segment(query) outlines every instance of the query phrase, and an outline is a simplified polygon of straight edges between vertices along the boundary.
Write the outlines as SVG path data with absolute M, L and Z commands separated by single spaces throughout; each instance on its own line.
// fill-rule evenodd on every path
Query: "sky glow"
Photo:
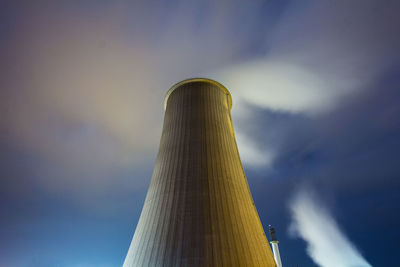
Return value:
M 398 154 L 400 147 L 400 100 L 399 2 L 366 0 L 342 1 L 172 1 L 161 2 L 147 1 L 10 1 L 0 3 L 1 60 L 0 121 L 0 162 L 2 171 L 0 182 L 0 266 L 120 266 L 125 256 L 141 210 L 157 153 L 163 121 L 163 99 L 170 86 L 184 79 L 202 76 L 220 81 L 233 95 L 232 119 L 239 149 L 255 204 L 265 229 L 271 223 L 277 230 L 283 263 L 288 266 L 330 266 L 324 259 L 328 249 L 343 260 L 343 266 L 355 262 L 369 266 L 396 266 L 400 216 L 396 212 L 400 197 Z M 340 244 L 352 252 L 345 255 L 340 251 L 331 250 L 322 232 L 330 232 L 319 225 L 329 226 Z M 296 236 L 288 234 L 289 225 L 294 225 Z M 310 187 L 315 190 L 317 196 L 301 189 Z

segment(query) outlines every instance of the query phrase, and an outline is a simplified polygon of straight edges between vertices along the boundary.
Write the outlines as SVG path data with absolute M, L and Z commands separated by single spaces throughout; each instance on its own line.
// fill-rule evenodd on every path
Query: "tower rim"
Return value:
M 194 82 L 203 82 L 215 85 L 216 86 L 220 89 L 227 95 L 228 99 L 228 105 L 229 111 L 232 107 L 232 99 L 231 95 L 229 91 L 225 86 L 218 82 L 214 80 L 207 78 L 190 78 L 181 81 L 175 84 L 168 90 L 164 99 L 164 110 L 166 110 L 167 106 L 168 99 L 174 90 L 185 84 L 191 83 Z

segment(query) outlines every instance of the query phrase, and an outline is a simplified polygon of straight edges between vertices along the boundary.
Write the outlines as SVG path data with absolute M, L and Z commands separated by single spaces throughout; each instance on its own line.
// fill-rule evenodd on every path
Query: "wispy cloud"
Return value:
M 272 32 L 265 33 L 268 46 L 263 57 L 233 65 L 222 70 L 217 75 L 236 95 L 240 99 L 262 108 L 291 112 L 301 112 L 309 114 L 315 114 L 333 108 L 345 97 L 363 90 L 379 76 L 393 61 L 387 59 L 391 58 L 399 42 L 393 26 L 398 19 L 391 6 L 372 1 L 334 2 L 301 1 L 301 3 L 293 2 L 289 5 Z
M 306 1 L 298 2 L 294 1 L 290 3 L 274 28 L 265 32 L 266 45 L 265 54 L 254 59 L 249 59 L 224 67 L 211 75 L 226 85 L 232 92 L 236 105 L 244 102 L 248 105 L 272 111 L 300 114 L 307 116 L 320 116 L 340 105 L 343 100 L 353 97 L 369 88 L 376 80 L 393 62 L 393 57 L 396 47 L 400 45 L 394 25 L 397 25 L 398 17 L 392 6 L 368 0 L 347 2 Z M 250 146 L 237 142 L 243 151 L 253 150 Z M 243 158 L 248 164 L 250 160 L 246 154 L 257 154 L 257 150 L 252 153 L 246 153 Z M 271 166 L 271 161 L 265 158 L 264 162 Z M 263 166 L 262 164 L 252 164 L 253 168 Z M 245 108 L 240 111 L 246 112 Z
M 23 6 L 19 11 L 25 15 L 13 25 L 3 50 L 3 88 L 0 102 L 5 111 L 0 114 L 0 129 L 19 146 L 33 154 L 46 165 L 46 172 L 39 173 L 40 182 L 49 187 L 89 190 L 107 188 L 115 172 L 152 164 L 156 154 L 162 122 L 162 99 L 168 87 L 178 81 L 193 76 L 207 76 L 219 80 L 233 92 L 235 117 L 249 112 L 244 103 L 264 109 L 316 115 L 335 106 L 342 98 L 360 90 L 373 79 L 385 65 L 381 59 L 397 44 L 384 38 L 375 38 L 383 34 L 389 35 L 397 30 L 388 26 L 396 13 L 391 8 L 382 8 L 379 14 L 368 12 L 375 4 L 371 1 L 362 2 L 361 6 L 349 12 L 346 5 L 306 1 L 301 8 L 292 2 L 282 16 L 276 16 L 273 24 L 262 12 L 266 2 L 260 0 L 243 5 L 209 1 L 205 4 L 194 1 L 179 1 L 175 4 L 157 5 L 147 2 L 128 3 L 124 1 L 103 4 L 94 9 L 74 4 L 66 8 L 55 4 Z M 242 130 L 237 141 L 244 163 L 250 167 L 272 166 L 274 153 L 255 143 L 252 134 Z M 252 47 L 258 48 L 259 54 L 252 53 Z M 76 187 L 85 181 L 88 187 Z M 60 179 L 60 169 L 66 178 Z
M 307 244 L 307 253 L 318 266 L 325 267 L 372 267 L 345 235 L 329 211 L 314 194 L 309 191 L 303 190 L 298 193 L 292 201 L 290 205 L 290 209 L 292 220 L 290 231 L 295 235 L 305 240 Z
M 113 183 L 121 182 L 116 174 L 146 167 L 150 169 L 156 155 L 161 131 L 163 111 L 162 102 L 168 87 L 180 80 L 200 75 L 205 69 L 219 67 L 231 61 L 248 42 L 247 37 L 231 46 L 234 35 L 230 29 L 237 20 L 233 15 L 238 12 L 248 16 L 261 5 L 261 1 L 240 10 L 236 5 L 217 4 L 211 1 L 206 5 L 185 1 L 174 4 L 156 5 L 146 1 L 131 3 L 117 1 L 110 4 L 99 5 L 87 10 L 84 5 L 71 4 L 68 8 L 56 4 L 44 5 L 28 5 L 19 7 L 24 16 L 13 26 L 12 33 L 2 52 L 6 60 L 1 63 L 5 71 L 0 101 L 4 110 L 0 116 L 0 128 L 10 140 L 21 148 L 30 152 L 40 164 L 36 164 L 37 180 L 42 187 L 57 191 L 73 191 L 83 195 L 96 191 L 104 191 Z M 133 186 L 142 187 L 141 177 L 132 177 Z

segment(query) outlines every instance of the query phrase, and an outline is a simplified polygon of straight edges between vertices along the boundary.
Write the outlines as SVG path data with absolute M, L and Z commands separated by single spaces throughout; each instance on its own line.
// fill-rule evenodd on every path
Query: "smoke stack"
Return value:
M 276 233 L 274 228 L 270 225 L 269 226 L 270 239 L 272 240 L 270 241 L 272 248 L 275 262 L 276 262 L 277 267 L 282 267 L 282 263 L 281 261 L 279 249 L 278 244 L 279 242 L 276 236 Z
M 255 266 L 276 267 L 275 263 L 250 192 L 240 159 L 234 134 L 230 111 L 232 104 L 231 96 L 228 90 L 218 82 L 207 79 L 189 79 L 174 85 L 167 93 L 164 104 L 165 114 L 161 140 L 152 178 L 137 227 L 124 263 L 123 267 L 142 266 Z

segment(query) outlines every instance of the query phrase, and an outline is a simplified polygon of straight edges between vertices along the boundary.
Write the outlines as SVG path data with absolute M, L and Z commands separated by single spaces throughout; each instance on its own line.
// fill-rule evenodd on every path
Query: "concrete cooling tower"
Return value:
M 161 140 L 152 178 L 139 220 L 123 266 L 127 267 L 136 266 L 140 267 L 151 266 L 215 266 L 276 267 L 275 262 L 250 192 L 240 159 L 230 113 L 232 101 L 229 91 L 221 84 L 213 80 L 198 78 L 181 81 L 173 86 L 167 93 L 164 104 L 165 114 Z

